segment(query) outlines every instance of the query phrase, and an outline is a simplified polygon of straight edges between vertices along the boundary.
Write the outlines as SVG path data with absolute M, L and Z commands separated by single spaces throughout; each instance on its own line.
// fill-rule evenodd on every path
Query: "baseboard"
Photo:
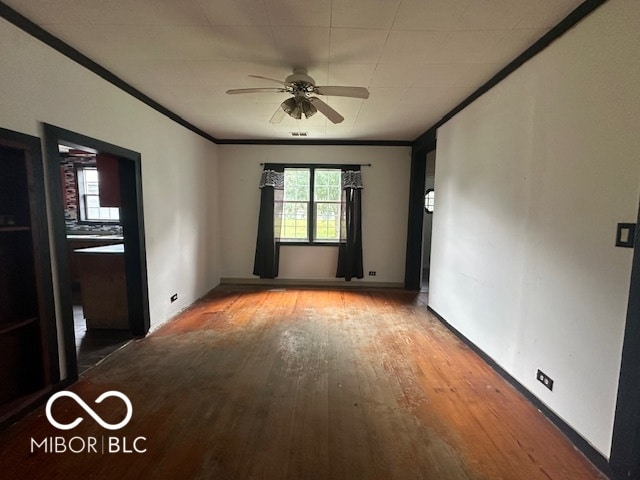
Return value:
M 279 279 L 241 278 L 225 277 L 220 279 L 220 285 L 245 285 L 268 286 L 288 286 L 311 287 L 328 287 L 346 289 L 397 288 L 404 289 L 404 284 L 400 282 L 379 282 L 363 281 L 359 280 L 355 281 L 347 281 L 338 279 L 334 280 L 308 279 Z
M 508 382 L 531 403 L 550 421 L 563 433 L 584 456 L 604 474 L 611 479 L 620 478 L 616 477 L 606 457 L 597 450 L 575 430 L 556 414 L 545 404 L 482 350 L 464 335 L 449 323 L 437 312 L 428 306 L 429 311 L 449 330 L 479 356 L 495 371 Z

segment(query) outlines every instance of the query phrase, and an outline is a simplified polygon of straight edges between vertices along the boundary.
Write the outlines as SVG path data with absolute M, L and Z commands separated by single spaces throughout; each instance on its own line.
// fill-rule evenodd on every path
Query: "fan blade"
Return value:
M 277 110 L 274 113 L 270 120 L 271 125 L 272 124 L 277 124 L 281 123 L 285 115 L 285 111 L 283 110 L 282 106 L 278 106 Z
M 323 101 L 316 97 L 310 97 L 309 99 L 317 109 L 319 111 L 327 117 L 333 124 L 341 123 L 345 118 Z
M 249 75 L 249 77 L 266 80 L 273 82 L 275 82 L 282 85 L 289 85 L 285 82 L 280 80 L 274 79 L 267 77 L 255 75 Z
M 229 94 L 233 94 L 256 93 L 285 93 L 286 89 L 273 87 L 274 88 L 253 88 L 235 89 L 227 90 L 226 93 Z
M 314 93 L 322 95 L 347 97 L 367 99 L 369 96 L 369 92 L 366 88 L 362 87 L 336 86 L 319 86 L 314 88 Z

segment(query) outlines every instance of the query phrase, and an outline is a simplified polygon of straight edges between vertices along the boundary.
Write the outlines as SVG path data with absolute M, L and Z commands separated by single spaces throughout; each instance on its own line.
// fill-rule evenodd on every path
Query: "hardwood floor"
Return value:
M 122 430 L 106 431 L 69 398 L 56 400 L 51 411 L 58 422 L 67 423 L 80 416 L 85 419 L 72 431 L 55 430 L 48 422 L 42 407 L 0 434 L 0 471 L 5 478 L 20 479 L 130 478 L 177 479 L 443 479 L 584 480 L 605 478 L 525 399 L 428 313 L 424 294 L 395 291 L 351 291 L 305 290 L 238 291 L 217 289 L 178 318 L 144 339 L 132 342 L 101 363 L 71 388 L 107 422 L 118 423 L 126 412 L 119 399 L 107 399 L 97 406 L 93 401 L 106 390 L 119 390 L 129 397 L 134 408 L 131 420 Z M 145 453 L 78 452 L 51 453 L 37 447 L 31 454 L 32 439 L 63 436 L 68 445 L 79 451 L 82 439 L 117 437 L 120 445 L 144 436 L 136 446 Z

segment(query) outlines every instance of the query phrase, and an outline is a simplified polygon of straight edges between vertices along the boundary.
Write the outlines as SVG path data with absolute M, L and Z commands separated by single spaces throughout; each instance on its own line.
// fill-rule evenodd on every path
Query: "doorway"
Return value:
M 108 143 L 50 125 L 44 124 L 44 133 L 47 162 L 47 181 L 53 228 L 53 250 L 55 255 L 58 291 L 68 378 L 75 379 L 81 371 L 91 366 L 132 338 L 145 336 L 149 328 L 148 290 L 144 238 L 140 154 Z M 100 206 L 100 201 L 108 195 L 99 194 L 97 182 L 98 170 L 102 171 L 101 177 L 108 176 L 95 161 L 107 157 L 111 164 L 110 182 L 117 192 L 116 206 Z

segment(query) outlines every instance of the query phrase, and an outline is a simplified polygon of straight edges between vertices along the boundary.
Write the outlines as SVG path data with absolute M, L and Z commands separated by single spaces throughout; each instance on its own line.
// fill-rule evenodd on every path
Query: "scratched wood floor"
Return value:
M 169 324 L 144 339 L 132 342 L 89 372 L 71 388 L 105 420 L 115 424 L 125 416 L 124 405 L 114 398 L 97 405 L 92 401 L 107 390 L 120 390 L 131 399 L 134 414 L 128 426 L 115 432 L 106 432 L 70 399 L 58 399 L 52 410 L 57 420 L 65 423 L 79 416 L 86 419 L 72 431 L 55 430 L 47 421 L 42 407 L 0 433 L 0 477 L 15 479 L 314 479 L 547 480 L 605 479 L 538 411 L 427 312 L 424 295 L 400 291 L 275 290 L 217 289 Z M 100 438 L 110 434 L 132 441 L 139 436 L 146 453 L 44 453 L 40 448 L 30 454 L 30 440 L 51 436 Z

